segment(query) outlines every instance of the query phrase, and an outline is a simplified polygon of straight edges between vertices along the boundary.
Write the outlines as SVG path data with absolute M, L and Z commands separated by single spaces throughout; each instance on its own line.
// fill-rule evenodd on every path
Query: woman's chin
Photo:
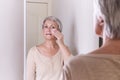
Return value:
M 46 36 L 45 39 L 49 40 L 53 40 L 54 38 L 51 36 Z

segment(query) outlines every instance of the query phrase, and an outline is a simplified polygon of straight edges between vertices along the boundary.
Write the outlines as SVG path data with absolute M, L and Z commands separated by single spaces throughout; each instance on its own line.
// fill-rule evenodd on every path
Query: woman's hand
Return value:
M 64 44 L 64 39 L 63 34 L 59 31 L 55 29 L 53 31 L 52 29 L 52 33 L 57 39 L 57 43 L 59 46 L 63 56 L 64 60 L 65 63 L 66 59 L 67 61 L 69 57 L 70 58 L 72 54 L 71 53 L 71 52 L 68 47 Z
M 56 29 L 54 29 L 53 31 L 52 29 L 52 33 L 57 39 L 57 41 L 56 41 L 60 47 L 61 44 L 62 45 L 64 45 L 64 37 L 62 33 Z

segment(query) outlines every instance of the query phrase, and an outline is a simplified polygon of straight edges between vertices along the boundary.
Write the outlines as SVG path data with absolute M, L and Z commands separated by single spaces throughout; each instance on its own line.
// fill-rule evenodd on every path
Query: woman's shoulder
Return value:
M 36 48 L 36 46 L 34 46 L 30 48 L 29 51 L 30 52 L 35 50 Z
M 43 46 L 43 44 L 40 44 L 36 45 L 30 48 L 29 51 L 33 51 L 37 49 L 38 48 L 42 48 Z
M 28 52 L 28 55 L 32 55 L 32 56 L 36 54 L 37 52 L 37 48 L 38 47 L 34 46 L 30 48 Z
M 31 49 L 27 52 L 30 54 L 40 53 L 40 51 L 44 49 L 43 44 L 38 44 L 40 45 L 36 45 L 30 48 Z
M 35 47 L 41 49 L 45 48 L 44 47 L 44 44 L 38 44 L 40 45 L 36 45 Z

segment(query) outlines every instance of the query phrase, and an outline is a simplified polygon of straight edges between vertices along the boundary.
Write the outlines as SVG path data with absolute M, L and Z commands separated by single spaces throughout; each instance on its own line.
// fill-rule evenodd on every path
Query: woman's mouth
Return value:
M 50 33 L 46 33 L 46 35 L 53 35 Z

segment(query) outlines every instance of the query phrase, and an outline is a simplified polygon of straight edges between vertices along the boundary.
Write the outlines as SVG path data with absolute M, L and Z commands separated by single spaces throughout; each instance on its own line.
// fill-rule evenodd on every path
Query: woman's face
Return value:
M 43 35 L 45 39 L 50 40 L 55 40 L 55 36 L 53 34 L 52 36 L 52 31 L 56 30 L 57 29 L 58 31 L 58 26 L 56 22 L 50 20 L 46 20 L 43 26 Z

